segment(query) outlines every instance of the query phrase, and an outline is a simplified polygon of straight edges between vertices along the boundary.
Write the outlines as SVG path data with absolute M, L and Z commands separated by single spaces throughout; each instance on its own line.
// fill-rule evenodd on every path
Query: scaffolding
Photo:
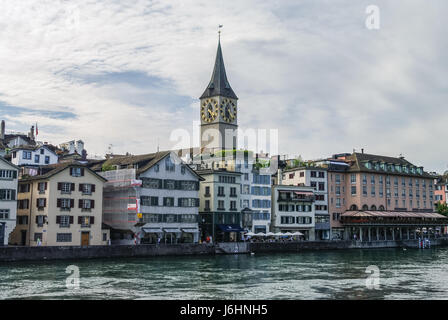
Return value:
M 136 179 L 136 169 L 121 169 L 117 170 L 113 170 L 98 173 L 107 180 L 104 187 L 103 214 L 103 222 L 116 230 L 120 230 L 135 233 L 137 230 L 136 225 L 139 221 L 140 207 L 140 197 L 139 190 L 142 184 L 141 180 Z

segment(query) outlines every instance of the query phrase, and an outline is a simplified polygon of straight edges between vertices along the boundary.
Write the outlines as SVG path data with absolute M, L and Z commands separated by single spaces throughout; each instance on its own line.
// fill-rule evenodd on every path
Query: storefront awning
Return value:
M 163 228 L 163 231 L 166 233 L 181 233 L 181 230 L 178 228 Z
M 182 232 L 187 233 L 199 233 L 198 229 L 194 228 L 182 228 L 182 230 L 181 228 Z
M 226 224 L 219 224 L 217 225 L 219 229 L 225 232 L 244 232 L 244 229 L 239 226 L 240 225 L 232 224 L 228 225 Z
M 142 230 L 146 233 L 162 233 L 164 232 L 160 229 L 162 228 L 142 228 Z

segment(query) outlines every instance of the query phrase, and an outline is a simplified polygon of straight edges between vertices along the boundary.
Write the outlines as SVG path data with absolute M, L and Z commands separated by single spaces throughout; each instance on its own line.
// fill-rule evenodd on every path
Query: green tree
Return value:
M 445 203 L 438 202 L 436 205 L 436 211 L 440 214 L 447 216 L 448 216 L 448 205 Z

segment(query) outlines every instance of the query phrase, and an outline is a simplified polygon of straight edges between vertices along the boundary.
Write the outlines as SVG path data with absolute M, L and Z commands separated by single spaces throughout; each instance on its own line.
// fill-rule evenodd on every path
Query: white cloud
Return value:
M 0 59 L 2 66 L 0 73 L 0 102 L 32 110 L 43 110 L 74 113 L 78 118 L 70 120 L 49 118 L 48 114 L 37 116 L 33 113 L 8 114 L 8 124 L 22 124 L 24 130 L 38 120 L 42 139 L 56 143 L 75 138 L 84 139 L 90 154 L 104 154 L 109 144 L 114 144 L 114 151 L 139 153 L 155 151 L 158 138 L 162 148 L 171 147 L 168 138 L 172 130 L 182 127 L 191 131 L 192 121 L 199 119 L 199 102 L 193 102 L 203 91 L 209 80 L 216 51 L 218 24 L 224 24 L 222 46 L 229 80 L 239 99 L 239 119 L 241 127 L 279 128 L 280 152 L 289 155 L 300 154 L 305 158 L 317 158 L 364 147 L 367 152 L 394 155 L 402 153 L 412 162 L 423 165 L 429 170 L 446 170 L 448 153 L 441 145 L 448 117 L 446 81 L 447 65 L 445 54 L 448 45 L 443 20 L 448 5 L 442 0 L 433 0 L 430 6 L 419 0 L 375 1 L 381 12 L 381 30 L 369 31 L 364 27 L 366 1 L 331 0 L 279 1 L 262 2 L 253 0 L 230 1 L 93 1 L 83 0 L 75 2 L 31 0 L 16 2 L 0 0 Z M 139 85 L 129 79 L 113 77 L 125 74 L 144 75 Z

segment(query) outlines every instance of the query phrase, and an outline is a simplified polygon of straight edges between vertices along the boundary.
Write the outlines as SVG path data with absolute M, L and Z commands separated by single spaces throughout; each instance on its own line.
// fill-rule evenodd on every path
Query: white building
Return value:
M 326 168 L 318 167 L 298 167 L 283 171 L 282 182 L 283 185 L 305 186 L 312 187 L 315 193 L 315 216 L 316 220 L 315 231 L 316 232 L 315 237 L 316 240 L 330 240 L 330 217 L 328 209 L 328 193 L 327 172 Z
M 156 243 L 160 237 L 162 243 L 198 242 L 199 230 L 198 231 L 199 181 L 203 179 L 198 175 L 173 152 L 166 151 L 152 154 L 129 156 L 117 156 L 102 162 L 95 164 L 92 168 L 108 180 L 105 186 L 104 195 L 103 218 L 104 223 L 111 227 L 111 238 L 113 243 L 122 244 L 133 243 L 136 235 L 138 243 Z M 105 167 L 113 168 L 111 171 L 99 172 Z
M 2 157 L 0 157 L 0 245 L 7 245 L 10 233 L 13 231 L 16 225 L 17 202 L 18 172 L 19 168 L 13 165 Z
M 10 151 L 11 155 L 11 161 L 14 165 L 22 167 L 22 166 L 31 167 L 36 167 L 36 168 L 40 166 L 54 164 L 58 163 L 58 156 L 48 146 L 44 145 L 38 146 L 21 146 L 14 148 Z
M 275 233 L 280 232 L 284 233 L 288 232 L 292 233 L 297 232 L 301 232 L 305 240 L 315 240 L 315 216 L 314 193 L 314 189 L 310 187 L 281 185 L 274 185 L 272 188 L 272 218 L 271 231 Z

